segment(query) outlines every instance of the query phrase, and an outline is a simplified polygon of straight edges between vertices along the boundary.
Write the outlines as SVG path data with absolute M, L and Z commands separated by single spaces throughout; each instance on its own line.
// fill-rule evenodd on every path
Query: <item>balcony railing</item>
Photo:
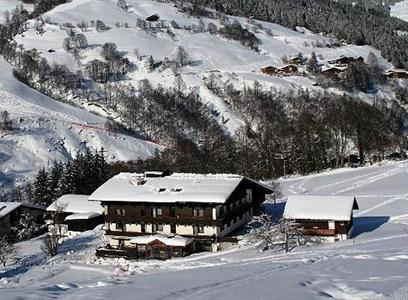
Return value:
M 134 259 L 138 259 L 139 257 L 137 250 L 133 248 L 115 249 L 110 249 L 101 247 L 96 249 L 96 256 L 101 257 L 122 257 Z
M 335 229 L 304 229 L 304 231 L 306 235 L 319 236 L 333 236 L 337 233 L 335 233 Z

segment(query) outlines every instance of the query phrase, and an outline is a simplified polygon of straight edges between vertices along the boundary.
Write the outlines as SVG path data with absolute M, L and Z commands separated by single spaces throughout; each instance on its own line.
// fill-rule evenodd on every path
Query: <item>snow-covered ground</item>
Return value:
M 397 3 L 393 6 L 391 8 L 390 12 L 391 16 L 393 16 L 401 19 L 408 22 L 408 0 L 404 0 Z
M 15 179 L 18 181 L 31 176 L 41 167 L 51 165 L 54 160 L 64 160 L 72 158 L 79 150 L 84 150 L 86 146 L 96 150 L 102 147 L 107 151 L 108 159 L 126 160 L 151 157 L 157 149 L 161 149 L 159 145 L 120 134 L 115 134 L 104 130 L 105 118 L 84 110 L 54 100 L 28 87 L 15 79 L 12 75 L 12 69 L 10 65 L 0 59 L 0 111 L 7 110 L 13 122 L 14 129 L 9 133 L 0 133 L 0 184 L 7 184 Z
M 21 262 L 0 275 L 3 288 L 0 292 L 1 299 L 47 299 L 51 298 L 66 299 L 175 299 L 306 299 L 408 299 L 408 161 L 355 169 L 343 169 L 310 176 L 285 179 L 280 181 L 285 195 L 301 193 L 344 195 L 355 195 L 361 208 L 355 215 L 354 239 L 330 244 L 296 248 L 288 254 L 267 251 L 262 253 L 249 246 L 242 245 L 217 253 L 196 254 L 189 257 L 160 261 L 128 262 L 124 260 L 100 260 L 93 258 L 93 248 L 102 241 L 101 231 L 97 230 L 84 233 L 63 245 L 61 254 L 47 262 L 39 253 L 39 239 L 21 244 Z M 267 203 L 267 207 L 276 211 L 282 210 L 284 203 Z
M 7 11 L 11 13 L 17 6 L 23 5 L 23 6 L 26 10 L 30 12 L 34 9 L 34 5 L 30 4 L 26 4 L 24 3 L 20 0 L 0 0 L 0 23 L 3 23 L 5 19 L 5 12 Z

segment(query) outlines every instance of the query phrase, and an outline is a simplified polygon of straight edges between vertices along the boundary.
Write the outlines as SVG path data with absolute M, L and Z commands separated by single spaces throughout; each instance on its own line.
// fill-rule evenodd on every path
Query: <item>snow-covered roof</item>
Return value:
M 144 174 L 126 173 L 122 173 L 110 179 L 96 190 L 89 198 L 90 200 L 101 201 L 140 202 L 174 203 L 179 202 L 223 203 L 224 203 L 241 182 L 245 179 L 251 184 L 266 191 L 266 193 L 274 192 L 267 186 L 239 175 L 215 174 L 210 174 L 206 175 L 198 174 L 174 173 L 170 175 L 162 177 L 145 177 Z
M 23 204 L 20 202 L 0 202 L 0 218 L 1 218 L 7 215 L 16 209 Z
M 51 204 L 46 210 L 49 211 L 56 211 L 60 205 L 63 209 L 62 208 L 63 212 L 76 214 L 94 212 L 101 214 L 103 213 L 103 207 L 97 202 L 92 201 L 88 201 L 88 195 L 67 194 L 62 196 Z
M 147 235 L 139 236 L 135 237 L 130 240 L 130 243 L 135 244 L 139 244 L 143 245 L 148 244 L 156 240 L 157 240 L 169 246 L 177 246 L 184 247 L 192 243 L 194 241 L 191 239 L 176 235 L 170 235 L 159 234 L 155 235 Z
M 344 221 L 350 220 L 353 209 L 358 209 L 358 205 L 354 196 L 343 196 L 321 195 L 292 195 L 288 197 L 285 207 L 283 217 L 287 219 L 300 219 Z
M 31 204 L 29 203 L 15 202 L 0 202 L 0 218 L 1 218 L 7 215 L 19 207 L 22 206 L 29 208 L 41 210 L 42 210 L 46 209 L 42 206 L 40 205 Z
M 86 213 L 75 213 L 70 215 L 65 218 L 65 221 L 76 220 L 87 220 L 95 218 L 101 216 L 101 213 L 99 212 L 88 212 Z

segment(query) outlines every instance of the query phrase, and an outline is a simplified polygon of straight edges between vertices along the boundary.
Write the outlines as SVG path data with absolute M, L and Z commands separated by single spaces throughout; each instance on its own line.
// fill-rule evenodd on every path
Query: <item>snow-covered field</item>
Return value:
M 21 244 L 21 262 L 0 274 L 3 289 L 0 290 L 1 299 L 47 299 L 51 298 L 66 299 L 190 299 L 306 299 L 408 299 L 408 161 L 355 169 L 343 169 L 310 176 L 287 179 L 280 181 L 285 195 L 301 193 L 349 195 L 356 195 L 360 208 L 355 217 L 354 239 L 330 244 L 296 248 L 288 254 L 267 251 L 262 253 L 248 246 L 240 245 L 228 250 L 216 253 L 196 254 L 186 258 L 173 259 L 166 261 L 150 261 L 128 262 L 124 260 L 98 260 L 93 258 L 93 248 L 102 241 L 101 231 L 97 230 L 84 233 L 63 245 L 62 253 L 47 262 L 39 252 L 39 239 Z M 278 203 L 276 208 L 269 202 L 266 207 L 282 210 L 283 203 Z
M 17 81 L 12 75 L 12 67 L 0 59 L 0 111 L 7 110 L 10 114 L 14 128 L 11 133 L 0 133 L 0 184 L 9 184 L 13 179 L 19 180 L 32 175 L 41 167 L 51 165 L 54 160 L 64 160 L 72 158 L 79 150 L 84 150 L 86 146 L 96 150 L 102 147 L 107 151 L 108 159 L 126 160 L 150 157 L 161 146 L 124 135 L 111 133 L 104 130 L 105 118 L 96 115 L 88 111 L 55 101 Z
M 390 15 L 401 19 L 408 22 L 408 0 L 404 0 L 402 1 L 397 3 L 393 6 L 391 8 Z

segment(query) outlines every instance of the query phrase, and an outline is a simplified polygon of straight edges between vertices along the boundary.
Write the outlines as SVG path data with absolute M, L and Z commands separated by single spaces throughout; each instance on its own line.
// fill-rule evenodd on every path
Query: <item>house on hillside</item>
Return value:
M 289 65 L 284 66 L 279 69 L 279 73 L 282 75 L 293 75 L 297 73 L 299 69 L 298 68 L 296 65 L 289 64 Z
M 70 237 L 75 236 L 82 232 L 93 229 L 98 225 L 104 223 L 103 207 L 98 202 L 92 201 L 88 201 L 88 195 L 67 194 L 62 196 L 54 202 L 46 209 L 50 216 L 50 218 L 53 224 L 50 228 L 50 229 L 54 228 L 52 226 L 57 226 L 58 235 L 59 234 Z
M 261 68 L 261 72 L 267 75 L 274 76 L 272 75 L 277 75 L 277 74 L 279 70 L 278 68 L 272 66 L 269 66 Z
M 155 22 L 159 20 L 159 16 L 156 14 L 152 15 L 145 18 L 147 19 L 144 20 L 151 22 Z
M 192 243 L 185 239 L 186 246 L 179 246 L 176 252 L 189 253 L 193 251 L 215 251 L 225 243 L 237 241 L 229 235 L 250 221 L 253 215 L 261 213 L 261 205 L 265 199 L 265 194 L 273 193 L 271 188 L 248 178 L 237 175 L 226 175 L 174 174 L 159 172 L 145 172 L 144 174 L 122 173 L 113 177 L 95 191 L 88 199 L 95 201 L 100 201 L 105 211 L 105 232 L 109 242 L 108 246 L 97 250 L 99 256 L 110 255 L 139 257 L 137 245 L 145 245 L 146 249 L 160 235 L 156 243 L 168 248 L 173 246 L 171 242 L 182 238 L 191 239 Z M 151 241 L 144 243 L 135 238 L 142 236 L 153 236 Z M 163 239 L 163 234 L 168 236 Z
M 332 242 L 349 238 L 353 224 L 353 210 L 360 209 L 354 196 L 311 195 L 290 195 L 287 200 L 283 216 L 286 219 L 293 220 L 299 224 L 303 228 L 305 235 L 321 237 L 328 241 Z
M 321 73 L 327 77 L 334 79 L 338 79 L 338 78 L 342 77 L 346 69 L 345 67 L 331 67 L 327 68 L 322 68 Z
M 18 202 L 0 202 L 0 236 L 2 236 L 10 234 L 13 227 L 17 226 L 23 214 L 25 214 L 32 218 L 33 221 L 39 225 L 44 224 L 44 220 L 45 208 L 41 206 L 29 204 Z
M 348 57 L 343 55 L 338 58 L 334 60 L 329 61 L 328 63 L 337 66 L 341 66 L 346 67 L 351 63 L 357 61 L 364 62 L 364 58 L 360 56 L 360 57 L 355 58 L 353 57 Z
M 302 54 L 298 54 L 298 55 L 288 58 L 288 64 L 297 65 L 302 65 L 305 61 L 305 59 Z
M 385 75 L 388 79 L 408 79 L 408 72 L 404 70 L 390 70 L 386 72 Z

